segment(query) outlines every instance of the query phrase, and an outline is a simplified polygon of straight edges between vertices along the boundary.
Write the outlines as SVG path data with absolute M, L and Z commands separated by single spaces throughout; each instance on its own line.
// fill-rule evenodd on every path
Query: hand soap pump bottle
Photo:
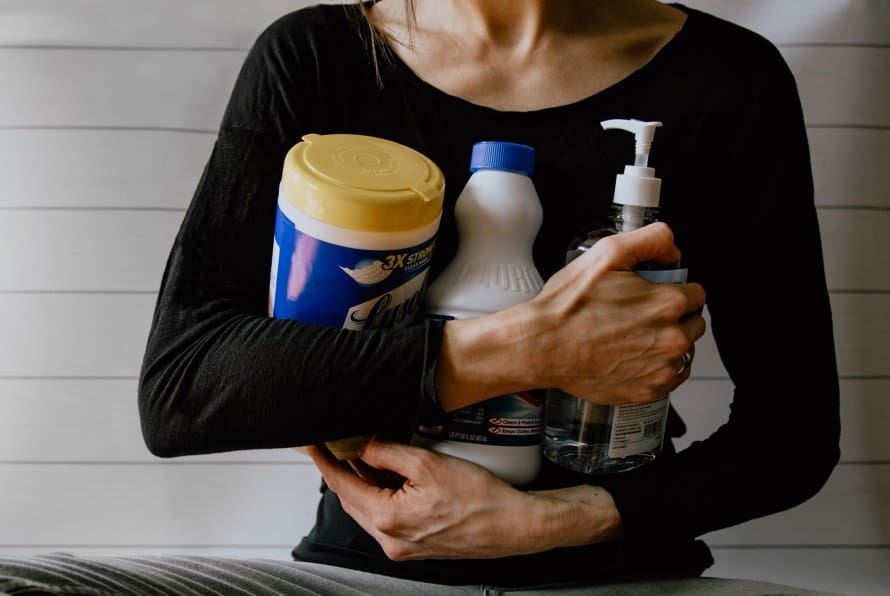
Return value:
M 545 427 L 543 446 L 544 456 L 552 462 L 574 471 L 589 474 L 608 474 L 628 471 L 653 461 L 661 453 L 669 404 L 669 394 L 648 403 L 613 406 L 598 405 L 575 397 L 557 389 L 549 389 L 546 396 Z M 617 176 L 610 214 L 588 232 L 573 240 L 568 249 L 566 261 L 570 262 L 588 250 L 603 237 L 636 229 L 657 221 L 661 183 L 653 168 L 648 167 L 648 158 L 656 128 L 661 126 L 661 122 L 646 122 L 634 119 L 612 119 L 601 123 L 604 129 L 621 129 L 635 134 L 635 161 Z M 686 279 L 686 270 L 677 263 L 669 265 L 649 262 L 640 264 L 635 270 L 642 276 L 654 282 L 683 283 Z
M 543 211 L 532 179 L 535 155 L 533 147 L 497 141 L 482 141 L 473 145 L 469 179 L 456 201 L 454 212 L 460 241 L 455 257 L 429 286 L 423 302 L 427 316 L 446 320 L 476 317 L 502 310 L 533 298 L 540 292 L 544 283 L 533 261 L 532 248 L 543 220 Z M 542 391 L 538 390 L 495 397 L 448 414 L 442 426 L 420 426 L 414 437 L 413 444 L 472 461 L 486 468 L 503 480 L 514 485 L 522 485 L 533 481 L 540 470 L 543 421 Z

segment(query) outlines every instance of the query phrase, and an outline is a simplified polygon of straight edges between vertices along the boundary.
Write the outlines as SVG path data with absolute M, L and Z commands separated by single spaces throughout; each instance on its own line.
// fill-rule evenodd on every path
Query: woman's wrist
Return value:
M 529 541 L 545 546 L 547 550 L 554 548 L 581 546 L 618 540 L 623 536 L 622 519 L 611 495 L 601 487 L 586 485 L 527 493 L 533 497 Z
M 523 304 L 477 318 L 447 321 L 443 328 L 442 342 L 436 372 L 436 386 L 437 398 L 444 411 L 449 412 L 497 396 L 524 390 L 539 388 L 538 376 L 522 338 L 528 334 L 524 329 L 532 323 L 527 304 Z

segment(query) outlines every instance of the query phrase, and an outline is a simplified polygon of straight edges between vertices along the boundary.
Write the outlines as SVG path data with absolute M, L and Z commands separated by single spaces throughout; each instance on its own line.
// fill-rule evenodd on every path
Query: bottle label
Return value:
M 468 261 L 463 265 L 456 283 L 466 286 L 476 286 L 490 290 L 535 295 L 539 293 L 543 286 L 543 281 L 536 268 L 512 264 L 496 263 L 490 263 L 482 261 Z
M 665 395 L 652 402 L 617 406 L 613 408 L 612 425 L 608 455 L 611 459 L 637 455 L 649 451 L 660 449 L 662 444 L 669 404 L 669 396 Z
M 618 458 L 638 455 L 648 451 L 659 450 L 662 446 L 669 403 L 669 395 L 665 395 L 652 402 L 641 404 L 632 404 L 613 407 L 612 423 L 608 454 L 609 458 Z M 655 268 L 664 266 L 647 262 L 654 268 L 635 269 L 640 276 L 654 283 L 685 283 L 688 276 L 688 268 Z
M 420 310 L 424 284 L 435 245 L 435 237 L 417 245 L 395 250 L 369 250 L 346 247 L 326 242 L 304 233 L 279 208 L 277 213 L 273 249 L 272 269 L 270 277 L 270 317 L 289 318 L 331 327 L 340 327 L 357 330 L 401 326 L 412 323 Z
M 418 429 L 419 433 L 431 439 L 456 441 L 470 443 L 506 446 L 528 446 L 540 444 L 543 424 L 543 400 L 530 392 L 520 392 L 490 399 L 450 413 L 444 425 L 434 427 L 422 426 Z
M 688 276 L 688 268 L 674 268 L 672 269 L 636 269 L 636 272 L 643 278 L 655 283 L 685 283 Z

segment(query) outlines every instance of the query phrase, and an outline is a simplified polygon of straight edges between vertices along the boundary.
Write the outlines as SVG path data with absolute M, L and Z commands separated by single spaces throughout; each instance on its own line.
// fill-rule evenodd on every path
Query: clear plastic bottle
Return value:
M 557 389 L 549 389 L 546 396 L 545 427 L 543 445 L 544 457 L 563 467 L 587 474 L 609 474 L 635 469 L 652 461 L 661 453 L 669 404 L 669 394 L 648 403 L 614 406 L 598 405 L 575 397 Z M 616 128 L 633 132 L 637 138 L 635 163 L 617 177 L 615 195 L 610 213 L 604 221 L 595 223 L 591 230 L 571 242 L 565 259 L 570 262 L 588 250 L 599 240 L 609 235 L 635 230 L 658 220 L 660 180 L 654 176 L 654 169 L 647 167 L 648 155 L 655 129 L 662 123 L 631 120 L 611 120 L 601 123 L 607 129 Z M 686 281 L 686 269 L 679 263 L 668 265 L 650 262 L 640 264 L 636 269 L 639 274 L 653 282 L 681 283 Z
M 427 316 L 445 319 L 464 319 L 492 313 L 531 299 L 540 292 L 543 282 L 533 261 L 532 248 L 543 219 L 542 207 L 532 180 L 535 152 L 531 146 L 484 140 L 473 146 L 470 169 L 473 173 L 457 199 L 455 213 L 459 236 L 459 245 L 455 257 L 427 290 L 424 303 Z M 444 426 L 420 427 L 415 435 L 414 444 L 475 462 L 511 484 L 520 485 L 533 481 L 540 469 L 543 404 L 541 390 L 496 397 L 449 414 Z

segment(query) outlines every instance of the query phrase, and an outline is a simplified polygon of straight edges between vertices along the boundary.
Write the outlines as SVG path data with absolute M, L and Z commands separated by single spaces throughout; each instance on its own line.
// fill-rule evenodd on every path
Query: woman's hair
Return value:
M 392 43 L 406 44 L 410 48 L 413 40 L 413 34 L 416 27 L 416 21 L 415 0 L 402 0 L 407 27 L 408 40 L 400 40 L 395 38 L 375 21 L 370 9 L 378 0 L 357 0 L 354 5 L 358 10 L 349 12 L 360 35 L 364 41 L 373 67 L 377 83 L 379 87 L 383 86 L 381 63 L 393 63 Z

